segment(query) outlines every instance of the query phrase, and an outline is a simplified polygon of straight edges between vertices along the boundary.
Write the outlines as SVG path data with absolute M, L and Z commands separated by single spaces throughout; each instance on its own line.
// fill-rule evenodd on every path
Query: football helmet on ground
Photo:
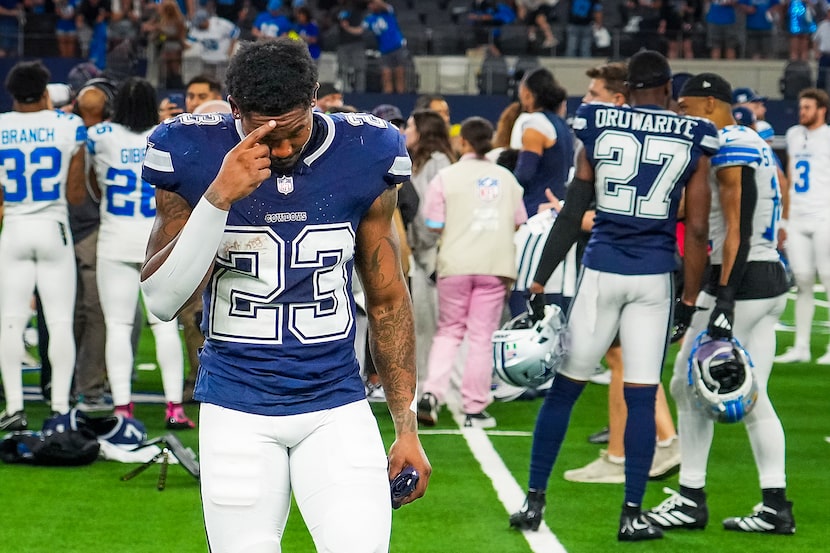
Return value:
M 495 371 L 503 381 L 518 387 L 536 388 L 549 381 L 564 362 L 567 352 L 568 338 L 565 318 L 560 307 L 553 305 L 547 305 L 544 311 L 544 317 L 534 323 L 526 312 L 507 322 L 501 329 L 494 332 L 492 338 Z
M 758 389 L 752 369 L 753 365 L 748 353 L 736 339 L 712 339 L 705 330 L 695 339 L 688 362 L 688 384 L 692 389 L 699 408 L 709 417 L 720 422 L 733 423 L 742 420 L 753 408 L 757 399 Z

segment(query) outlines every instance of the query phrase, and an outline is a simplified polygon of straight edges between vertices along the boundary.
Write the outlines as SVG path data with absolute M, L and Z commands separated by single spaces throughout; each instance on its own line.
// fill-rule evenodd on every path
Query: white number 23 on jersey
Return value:
M 281 344 L 285 318 L 288 330 L 302 343 L 307 344 L 331 341 L 347 337 L 354 323 L 348 295 L 347 261 L 352 258 L 354 251 L 354 234 L 349 223 L 324 225 L 310 225 L 304 228 L 291 244 L 289 257 L 286 241 L 271 230 L 258 227 L 227 227 L 217 255 L 217 269 L 212 277 L 209 337 L 217 340 L 259 344 Z M 278 299 L 286 290 L 286 271 L 312 269 L 313 295 L 305 301 L 285 303 Z

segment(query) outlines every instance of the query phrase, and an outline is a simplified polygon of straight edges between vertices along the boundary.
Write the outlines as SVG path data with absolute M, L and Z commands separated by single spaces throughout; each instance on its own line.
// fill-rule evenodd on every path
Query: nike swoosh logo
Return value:
M 643 530 L 649 528 L 650 525 L 638 518 L 631 521 L 631 527 L 635 530 Z
M 724 142 L 726 143 L 735 142 L 733 141 L 738 140 L 738 138 L 734 137 L 732 138 L 726 138 Z

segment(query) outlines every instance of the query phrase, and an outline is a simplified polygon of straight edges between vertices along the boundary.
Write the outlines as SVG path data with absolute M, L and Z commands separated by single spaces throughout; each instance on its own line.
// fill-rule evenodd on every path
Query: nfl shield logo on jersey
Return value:
M 277 191 L 285 195 L 291 193 L 294 189 L 293 180 L 293 176 L 281 176 L 276 178 Z
M 494 201 L 499 195 L 499 181 L 490 177 L 479 179 L 477 183 L 480 199 L 484 201 Z

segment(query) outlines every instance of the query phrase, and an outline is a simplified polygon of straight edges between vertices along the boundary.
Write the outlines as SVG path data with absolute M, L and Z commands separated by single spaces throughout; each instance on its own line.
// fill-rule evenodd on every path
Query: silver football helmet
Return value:
M 534 323 L 526 312 L 506 323 L 501 329 L 494 332 L 492 338 L 495 371 L 502 380 L 515 386 L 531 388 L 536 388 L 552 379 L 563 363 L 567 354 L 568 340 L 566 321 L 561 308 L 555 305 L 546 305 L 544 318 Z
M 732 423 L 740 421 L 753 409 L 757 399 L 758 389 L 752 369 L 753 365 L 748 353 L 735 338 L 713 340 L 704 330 L 695 341 L 688 362 L 688 383 L 696 398 L 698 407 L 709 417 L 719 422 Z

